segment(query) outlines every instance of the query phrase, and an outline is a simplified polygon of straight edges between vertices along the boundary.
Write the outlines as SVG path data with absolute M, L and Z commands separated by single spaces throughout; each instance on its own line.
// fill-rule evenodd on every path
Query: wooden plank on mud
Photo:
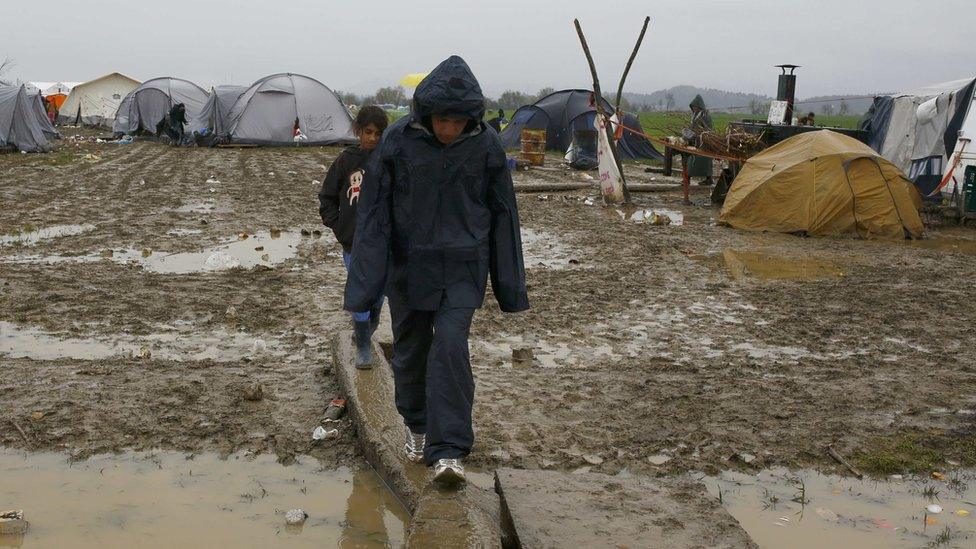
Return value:
M 680 547 L 753 548 L 757 546 L 734 518 L 697 483 L 685 478 L 620 477 L 594 473 L 569 473 L 556 471 L 500 469 L 496 471 L 496 490 L 501 497 L 503 531 L 514 546 L 529 548 L 598 547 Z
M 346 395 L 350 416 L 357 430 L 357 439 L 368 461 L 404 504 L 412 516 L 407 543 L 407 547 L 469 547 L 490 548 L 501 547 L 498 497 L 494 493 L 469 484 L 457 490 L 441 490 L 429 483 L 427 467 L 407 461 L 403 453 L 404 429 L 402 420 L 395 408 L 392 371 L 383 353 L 374 351 L 374 369 L 358 371 L 355 367 L 355 351 L 350 330 L 338 334 L 333 342 L 333 368 Z

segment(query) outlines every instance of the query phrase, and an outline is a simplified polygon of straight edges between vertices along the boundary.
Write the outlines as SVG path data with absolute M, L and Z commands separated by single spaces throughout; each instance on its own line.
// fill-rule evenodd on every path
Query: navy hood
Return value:
M 484 96 L 478 82 L 468 65 L 461 57 L 454 55 L 440 63 L 418 86 L 413 97 L 413 114 L 418 121 L 425 121 L 435 114 L 456 114 L 468 117 L 477 122 L 481 120 L 485 112 Z

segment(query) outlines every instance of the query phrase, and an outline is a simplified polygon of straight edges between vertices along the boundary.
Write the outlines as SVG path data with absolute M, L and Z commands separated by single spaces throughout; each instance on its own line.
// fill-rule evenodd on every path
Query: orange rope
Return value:
M 623 124 L 612 122 L 625 130 L 644 137 L 649 141 L 660 145 L 664 147 L 673 149 L 693 155 L 734 162 L 745 162 L 747 158 L 734 157 L 711 152 L 692 147 L 686 147 L 673 144 L 666 140 L 649 136 L 641 131 L 628 127 Z

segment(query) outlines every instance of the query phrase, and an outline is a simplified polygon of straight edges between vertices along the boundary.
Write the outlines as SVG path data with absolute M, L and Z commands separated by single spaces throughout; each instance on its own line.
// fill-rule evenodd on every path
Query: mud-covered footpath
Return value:
M 717 225 L 705 190 L 694 189 L 695 206 L 682 206 L 680 191 L 637 193 L 633 208 L 606 208 L 588 191 L 519 194 L 531 312 L 505 316 L 490 304 L 474 316 L 471 349 L 477 387 L 475 411 L 476 447 L 468 461 L 474 468 L 645 475 L 755 473 L 777 467 L 812 468 L 847 474 L 825 451 L 828 444 L 870 476 L 946 471 L 976 464 L 974 351 L 969 343 L 973 316 L 976 234 L 969 228 L 930 227 L 931 239 L 914 244 L 741 233 Z M 330 341 L 349 324 L 340 304 L 344 280 L 338 245 L 318 220 L 315 194 L 335 148 L 173 149 L 146 141 L 124 146 L 65 139 L 53 154 L 0 156 L 0 445 L 9 449 L 63 453 L 76 460 L 112 452 L 160 450 L 225 455 L 271 455 L 286 464 L 309 455 L 324 467 L 363 466 L 352 424 L 344 420 L 337 439 L 314 444 L 311 430 L 324 422 L 324 404 L 342 392 L 332 372 Z M 517 172 L 517 184 L 586 180 L 579 174 L 558 170 Z M 633 181 L 656 185 L 674 182 L 629 166 Z M 533 359 L 512 364 L 512 349 L 530 349 Z

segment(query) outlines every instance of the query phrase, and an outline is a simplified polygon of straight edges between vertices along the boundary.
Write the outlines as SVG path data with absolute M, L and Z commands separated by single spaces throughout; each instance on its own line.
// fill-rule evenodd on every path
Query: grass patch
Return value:
M 678 128 L 687 126 L 690 122 L 691 112 L 641 112 L 639 117 L 642 127 L 647 134 L 653 137 L 663 137 L 673 134 L 668 128 Z M 840 116 L 836 115 L 829 116 L 817 114 L 816 119 L 817 126 L 824 126 L 854 129 L 858 127 L 861 116 L 857 115 Z M 716 131 L 724 134 L 729 123 L 746 119 L 760 119 L 765 120 L 765 116 L 755 116 L 742 113 L 732 113 L 712 112 L 711 114 Z
M 976 465 L 976 437 L 971 434 L 959 434 L 925 435 L 913 433 L 908 433 L 880 439 L 866 451 L 854 455 L 854 460 L 865 473 L 876 476 L 906 473 L 922 473 L 945 468 L 946 459 L 954 459 L 964 465 Z

